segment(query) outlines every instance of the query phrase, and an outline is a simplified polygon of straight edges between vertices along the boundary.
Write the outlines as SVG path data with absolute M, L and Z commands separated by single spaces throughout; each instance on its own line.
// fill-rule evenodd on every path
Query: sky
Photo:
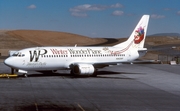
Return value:
M 86 36 L 91 37 L 95 37 L 102 38 L 106 37 L 111 38 L 115 38 L 128 37 L 132 32 L 140 19 L 142 15 L 146 14 L 150 15 L 150 19 L 147 34 L 148 35 L 159 33 L 180 33 L 180 0 L 0 0 L 0 30 L 17 30 L 21 29 L 30 30 L 46 30 L 64 32 L 72 33 Z

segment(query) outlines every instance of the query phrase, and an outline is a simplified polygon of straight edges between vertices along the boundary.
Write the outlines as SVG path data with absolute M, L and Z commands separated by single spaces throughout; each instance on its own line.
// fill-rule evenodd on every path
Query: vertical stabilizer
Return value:
M 141 19 L 137 25 L 128 39 L 128 40 L 122 43 L 116 45 L 113 47 L 123 47 L 134 48 L 138 50 L 139 48 L 140 50 L 143 49 L 146 36 L 147 30 L 149 19 L 149 15 L 143 15 Z

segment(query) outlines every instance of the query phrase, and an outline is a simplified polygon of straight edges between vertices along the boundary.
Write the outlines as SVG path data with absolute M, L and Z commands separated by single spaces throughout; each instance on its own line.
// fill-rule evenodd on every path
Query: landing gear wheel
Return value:
M 70 75 L 74 76 L 75 74 L 74 75 L 73 70 L 71 70 L 70 73 Z
M 14 74 L 14 68 L 11 68 L 11 74 Z
M 27 74 L 23 74 L 24 77 L 28 77 Z
M 98 69 L 97 68 L 91 76 L 92 77 L 97 77 L 97 73 Z
M 90 77 L 97 77 L 97 74 L 95 73 Z

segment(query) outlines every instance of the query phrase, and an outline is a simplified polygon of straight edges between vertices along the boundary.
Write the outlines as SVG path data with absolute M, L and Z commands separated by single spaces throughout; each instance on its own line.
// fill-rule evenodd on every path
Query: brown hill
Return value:
M 0 33 L 0 51 L 1 55 L 8 55 L 9 50 L 17 50 L 29 47 L 46 46 L 74 46 L 76 43 L 78 46 L 89 45 L 97 44 L 101 43 L 106 42 L 106 39 L 96 38 L 91 38 L 75 34 L 73 34 L 62 32 L 45 31 L 37 30 L 15 30 L 11 31 L 7 30 L 1 30 Z
M 82 45 L 89 45 L 96 44 L 100 43 L 105 42 L 105 39 L 99 39 L 91 38 L 75 34 L 73 34 L 62 32 L 45 31 L 35 30 L 17 30 L 15 31 L 8 31 L 7 34 L 16 38 L 17 38 L 21 40 L 28 41 L 38 45 L 45 46 L 71 46 L 77 44 L 81 46 Z
M 93 45 L 100 44 L 107 42 L 107 40 L 102 38 L 91 38 L 84 36 L 62 32 L 45 31 L 37 30 L 14 30 L 12 31 L 0 30 L 0 51 L 1 55 L 6 56 L 8 55 L 9 50 L 17 50 L 29 47 L 46 46 L 73 46 L 76 44 L 79 46 L 89 45 Z M 166 45 L 180 44 L 180 38 L 176 37 L 166 36 L 150 36 L 146 38 L 145 46 L 148 48 L 155 46 Z M 145 59 L 158 59 L 158 56 L 159 52 L 157 51 L 148 51 L 148 53 L 142 58 Z M 120 38 L 119 40 L 118 38 L 118 43 L 125 41 L 128 38 Z M 107 45 L 113 45 L 117 44 L 117 41 L 110 44 L 104 44 Z M 180 49 L 179 46 L 174 50 Z
M 174 44 L 180 44 L 180 38 L 179 37 L 167 36 L 148 36 L 146 40 L 146 44 L 153 46 L 165 45 Z

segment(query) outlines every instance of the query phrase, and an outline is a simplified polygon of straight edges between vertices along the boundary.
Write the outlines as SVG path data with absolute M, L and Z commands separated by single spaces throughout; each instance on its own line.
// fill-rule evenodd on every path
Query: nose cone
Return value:
M 13 67 L 13 64 L 14 62 L 10 56 L 9 58 L 5 59 L 4 64 L 10 67 Z

